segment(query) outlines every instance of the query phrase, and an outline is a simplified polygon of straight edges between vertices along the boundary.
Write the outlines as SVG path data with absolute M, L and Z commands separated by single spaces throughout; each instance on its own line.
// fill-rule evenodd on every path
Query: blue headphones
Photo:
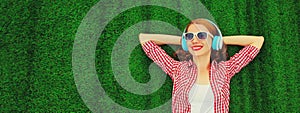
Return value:
M 212 46 L 213 50 L 217 50 L 217 51 L 222 49 L 223 43 L 222 35 L 220 29 L 217 27 L 218 26 L 211 21 L 206 19 L 203 19 L 209 22 L 217 29 L 218 35 L 217 35 L 213 37 Z M 184 51 L 188 51 L 187 42 L 186 44 L 186 39 L 185 39 L 183 34 L 182 33 L 182 42 L 181 44 Z M 183 33 L 185 33 L 186 32 L 186 28 L 185 28 Z

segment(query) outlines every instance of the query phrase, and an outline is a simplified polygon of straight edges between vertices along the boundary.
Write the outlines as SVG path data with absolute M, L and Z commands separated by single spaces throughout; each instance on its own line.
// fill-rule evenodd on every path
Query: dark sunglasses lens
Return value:
M 190 33 L 186 33 L 185 36 L 186 40 L 191 40 L 193 38 L 194 34 Z
M 206 39 L 207 35 L 207 33 L 203 32 L 199 32 L 197 35 L 199 39 Z

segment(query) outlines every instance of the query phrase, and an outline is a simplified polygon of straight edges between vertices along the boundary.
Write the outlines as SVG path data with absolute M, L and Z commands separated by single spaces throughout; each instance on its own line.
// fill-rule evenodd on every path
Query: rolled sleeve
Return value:
M 236 74 L 237 73 L 251 61 L 256 57 L 259 52 L 259 49 L 256 47 L 251 45 L 247 45 L 249 46 L 246 46 L 233 56 L 227 61 L 225 63 L 227 70 L 227 76 L 230 78 Z
M 152 41 L 146 41 L 142 47 L 147 56 L 151 59 L 160 67 L 161 67 L 164 72 L 170 76 L 173 81 L 175 77 L 175 74 L 174 74 L 179 64 L 179 61 L 177 61 L 170 57 L 162 48 L 157 45 Z

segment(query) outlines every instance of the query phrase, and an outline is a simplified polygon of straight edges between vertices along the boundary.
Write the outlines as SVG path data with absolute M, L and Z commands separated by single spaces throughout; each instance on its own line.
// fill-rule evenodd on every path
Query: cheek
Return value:
M 205 43 L 205 47 L 203 48 L 205 52 L 208 51 L 210 51 L 212 46 L 211 43 L 212 45 L 211 40 L 207 40 Z
M 212 43 L 212 41 L 213 40 L 209 39 L 208 38 L 206 46 L 207 45 L 209 47 L 211 47 Z
M 192 44 L 191 41 L 188 41 L 186 42 L 188 47 L 191 47 Z

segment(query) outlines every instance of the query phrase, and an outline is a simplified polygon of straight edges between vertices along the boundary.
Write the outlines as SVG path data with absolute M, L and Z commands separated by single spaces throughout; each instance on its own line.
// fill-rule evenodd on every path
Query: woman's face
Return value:
M 200 39 L 196 36 L 194 36 L 194 38 L 190 40 L 187 40 L 187 44 L 189 52 L 194 56 L 200 56 L 205 55 L 211 52 L 211 49 L 212 37 L 209 35 L 208 34 L 206 39 Z M 191 24 L 193 25 L 190 25 L 186 32 L 194 32 L 192 33 L 205 32 L 210 33 L 208 29 L 205 26 L 196 24 Z

